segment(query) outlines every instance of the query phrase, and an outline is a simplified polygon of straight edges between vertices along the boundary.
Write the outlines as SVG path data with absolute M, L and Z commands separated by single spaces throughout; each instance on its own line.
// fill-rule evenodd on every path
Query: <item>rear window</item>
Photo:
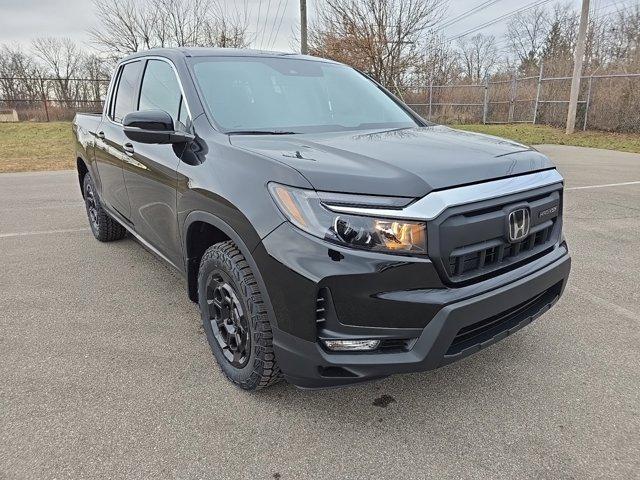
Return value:
M 131 112 L 136 110 L 136 103 L 138 82 L 142 66 L 142 62 L 136 61 L 121 66 L 120 74 L 115 93 L 111 118 L 117 123 L 121 123 L 126 115 Z

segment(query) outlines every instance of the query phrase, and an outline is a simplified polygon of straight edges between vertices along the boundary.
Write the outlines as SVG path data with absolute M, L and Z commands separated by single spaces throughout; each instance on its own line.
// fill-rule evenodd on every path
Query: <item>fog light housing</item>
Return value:
M 380 344 L 380 340 L 368 339 L 360 339 L 356 340 L 323 340 L 324 345 L 330 350 L 335 351 L 371 351 L 377 349 Z

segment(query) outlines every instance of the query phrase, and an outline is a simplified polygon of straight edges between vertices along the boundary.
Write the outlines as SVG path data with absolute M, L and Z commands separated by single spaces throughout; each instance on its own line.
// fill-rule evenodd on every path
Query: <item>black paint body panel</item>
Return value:
M 553 168 L 549 160 L 534 150 L 506 140 L 429 125 L 418 118 L 416 128 L 385 132 L 369 131 L 274 136 L 229 136 L 218 129 L 201 104 L 189 68 L 189 57 L 207 55 L 261 55 L 265 53 L 218 50 L 169 49 L 138 53 L 123 61 L 150 55 L 167 59 L 175 66 L 192 114 L 191 133 L 196 137 L 192 143 L 173 145 L 142 144 L 126 138 L 120 125 L 95 115 L 77 114 L 74 124 L 79 173 L 86 169 L 93 177 L 106 209 L 141 241 L 186 277 L 191 297 L 198 258 L 190 256 L 190 237 L 199 225 L 209 225 L 238 245 L 254 272 L 268 308 L 280 367 L 289 380 L 304 387 L 321 387 L 351 383 L 394 373 L 434 368 L 455 358 L 445 355 L 452 339 L 463 326 L 506 310 L 540 292 L 554 298 L 541 297 L 541 312 L 561 295 L 571 267 L 568 252 L 559 230 L 550 250 L 526 264 L 477 281 L 454 286 L 445 276 L 441 259 L 425 255 L 404 256 L 343 248 L 306 234 L 285 220 L 267 191 L 267 182 L 334 192 L 420 198 L 428 192 Z M 363 337 L 405 342 L 405 350 L 363 354 L 327 353 L 317 340 L 328 336 L 343 338 Z M 327 301 L 326 318 L 319 319 L 315 307 L 320 294 Z M 513 331 L 538 314 L 511 318 Z M 555 205 L 544 201 L 534 213 Z M 459 241 L 466 233 L 450 229 Z M 504 219 L 497 215 L 493 227 Z M 433 224 L 446 220 L 444 215 Z
M 547 169 L 553 167 L 547 157 L 518 143 L 486 135 L 456 130 L 442 126 L 424 126 L 408 129 L 387 131 L 324 133 L 269 137 L 234 136 L 230 138 L 234 145 L 285 162 L 303 174 L 317 190 L 378 195 L 422 197 L 432 191 L 459 185 L 469 184 Z M 290 153 L 300 151 L 304 158 L 298 158 Z

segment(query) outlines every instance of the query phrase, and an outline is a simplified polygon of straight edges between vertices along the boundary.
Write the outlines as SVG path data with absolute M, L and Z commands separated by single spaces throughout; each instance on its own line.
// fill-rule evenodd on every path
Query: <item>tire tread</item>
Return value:
M 199 284 L 204 281 L 205 266 L 212 261 L 223 266 L 227 272 L 237 283 L 249 309 L 252 332 L 252 342 L 255 347 L 255 356 L 251 374 L 247 380 L 240 382 L 229 376 L 228 372 L 220 365 L 222 371 L 229 380 L 244 389 L 252 390 L 265 388 L 274 384 L 282 379 L 282 374 L 276 360 L 273 345 L 273 335 L 266 307 L 259 286 L 247 261 L 236 245 L 231 240 L 215 244 L 206 251 L 201 259 L 198 280 Z
M 119 240 L 125 237 L 127 232 L 126 229 L 110 216 L 103 208 L 94 183 L 90 175 L 87 173 L 84 178 L 83 185 L 85 193 L 88 182 L 89 184 L 90 182 L 94 192 L 94 197 L 96 205 L 98 225 L 98 229 L 97 233 L 92 227 L 92 231 L 96 239 L 102 242 L 109 242 Z M 87 216 L 89 213 L 87 208 L 87 210 Z

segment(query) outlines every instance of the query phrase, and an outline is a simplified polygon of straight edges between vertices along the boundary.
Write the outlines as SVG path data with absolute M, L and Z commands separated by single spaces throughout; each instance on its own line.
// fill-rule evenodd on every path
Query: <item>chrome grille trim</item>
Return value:
M 551 169 L 543 171 L 519 176 L 432 192 L 415 202 L 402 209 L 387 209 L 330 205 L 324 205 L 334 212 L 379 217 L 419 220 L 431 220 L 437 217 L 448 208 L 486 200 L 494 199 L 539 188 L 558 183 L 563 183 L 564 179 L 556 169 Z

